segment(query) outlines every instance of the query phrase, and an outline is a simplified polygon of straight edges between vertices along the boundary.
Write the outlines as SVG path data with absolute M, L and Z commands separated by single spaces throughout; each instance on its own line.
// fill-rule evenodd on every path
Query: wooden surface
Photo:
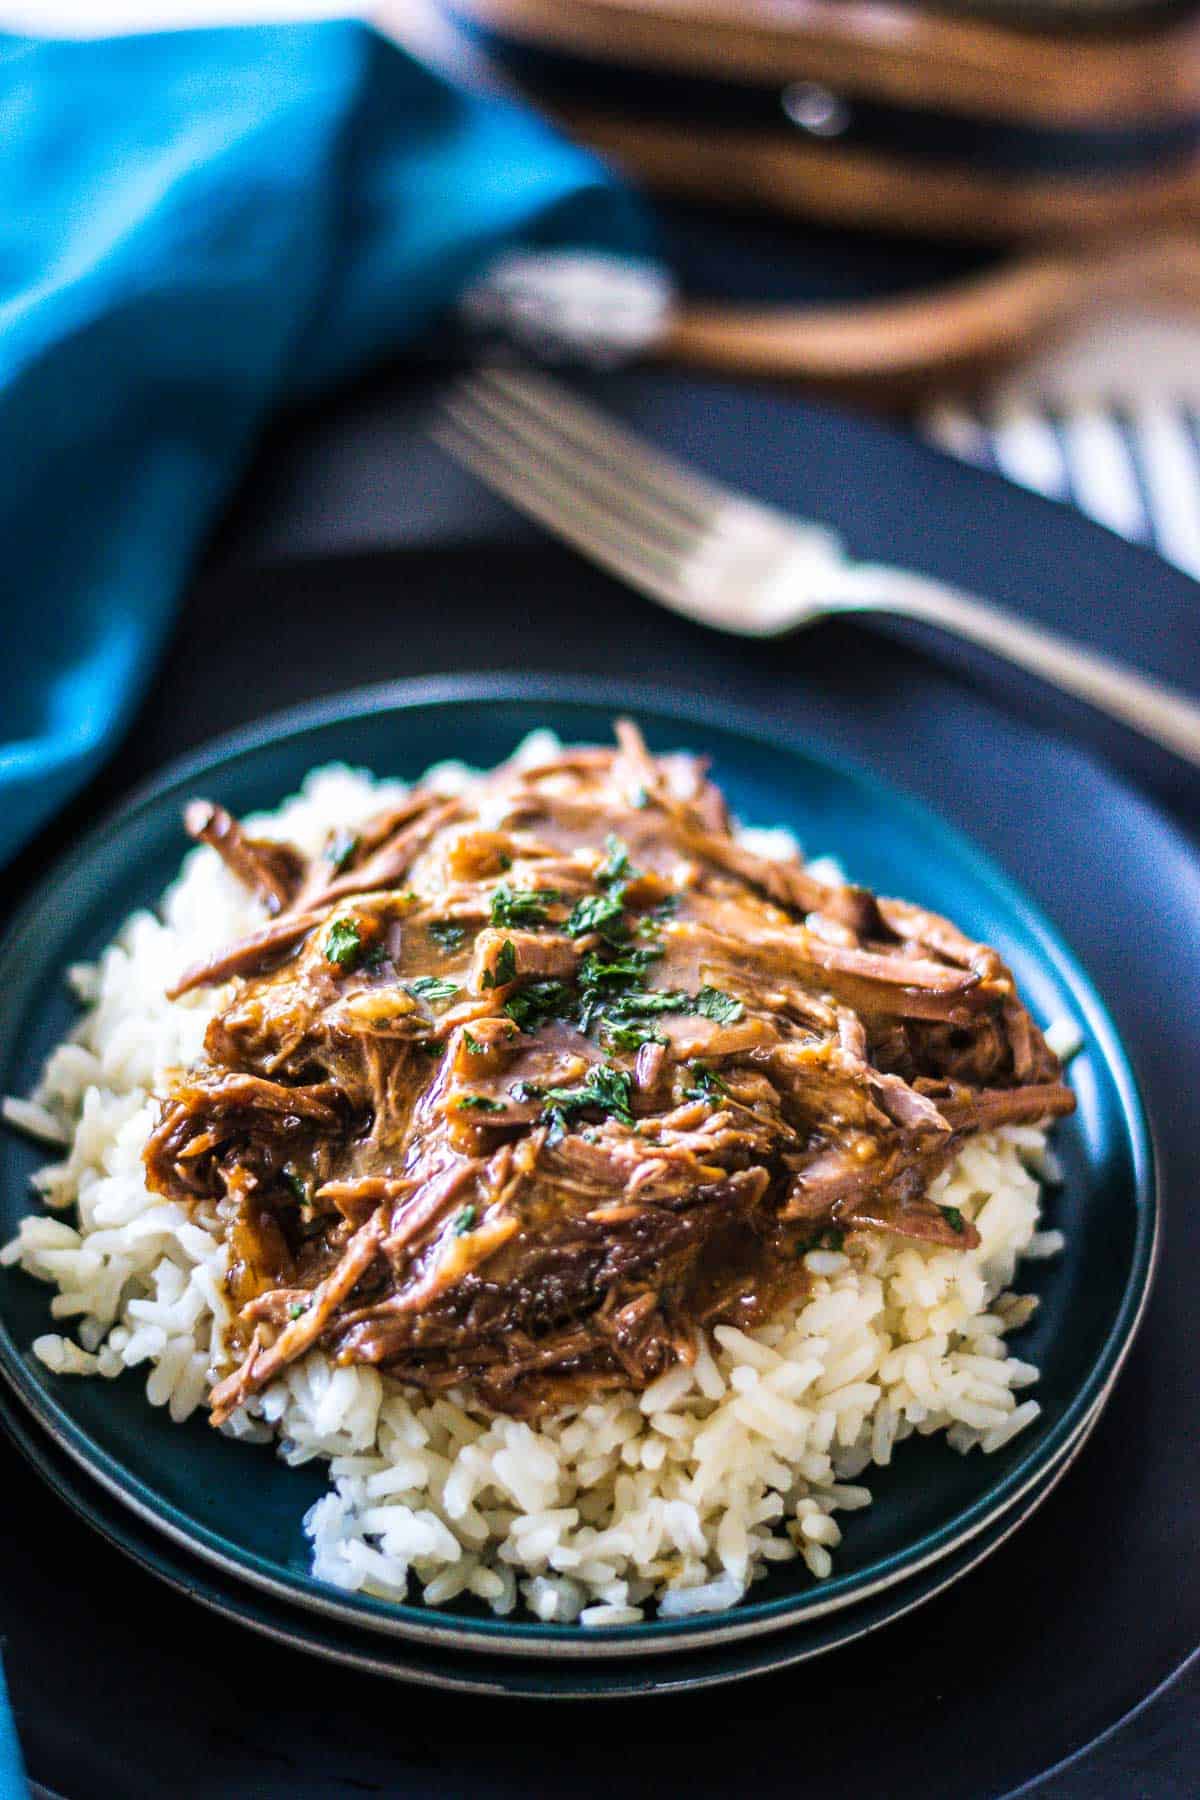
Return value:
M 1059 250 L 1019 255 L 996 271 L 921 295 L 887 302 L 829 308 L 739 308 L 681 303 L 660 353 L 666 360 L 729 373 L 787 379 L 880 404 L 904 404 L 918 396 L 974 384 L 986 374 L 1015 361 L 1084 318 L 1133 301 L 1141 304 L 1168 303 L 1200 315 L 1200 235 L 1163 233 L 1140 242 L 1103 241 L 1074 252 Z
M 981 162 L 930 158 L 812 138 L 795 129 L 650 117 L 582 99 L 553 100 L 536 95 L 568 132 L 615 160 L 636 181 L 667 196 L 776 211 L 828 225 L 1015 245 L 1010 262 L 984 276 L 892 302 L 826 308 L 681 304 L 661 353 L 671 361 L 722 372 L 788 380 L 881 406 L 909 405 L 916 396 L 971 386 L 1117 304 L 1169 302 L 1200 320 L 1200 153 L 1122 174 L 996 173 Z M 539 0 L 455 0 L 460 10 L 509 39 L 597 60 L 688 75 L 725 76 L 783 88 L 790 80 L 818 81 L 847 96 L 1020 126 L 1064 129 L 1160 125 L 1200 115 L 1200 10 L 1123 33 L 1074 36 L 1013 28 L 891 0 Z
M 757 206 L 840 225 L 985 241 L 1025 237 L 1066 237 L 1122 228 L 1137 231 L 1186 216 L 1200 220 L 1200 153 L 1181 164 L 1123 177 L 999 176 L 977 166 L 896 157 L 837 144 L 815 143 L 798 135 L 723 127 L 707 133 L 684 124 L 619 117 L 610 111 L 550 106 L 549 110 L 567 132 L 612 158 L 635 179 L 660 192 L 719 203 Z
M 460 12 L 511 38 L 586 55 L 657 68 L 784 83 L 793 79 L 820 82 L 850 96 L 866 94 L 909 106 L 965 111 L 1016 122 L 1052 125 L 1118 124 L 1191 115 L 1200 108 L 1200 13 L 1168 19 L 1149 29 L 1066 37 L 940 13 L 898 0 L 454 0 Z

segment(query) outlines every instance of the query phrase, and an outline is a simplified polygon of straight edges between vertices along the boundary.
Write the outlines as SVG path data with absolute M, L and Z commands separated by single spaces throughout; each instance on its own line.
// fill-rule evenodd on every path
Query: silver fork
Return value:
M 441 397 L 433 432 L 443 447 L 510 502 L 650 598 L 707 625 L 751 637 L 775 636 L 833 614 L 877 612 L 920 620 L 972 641 L 1101 709 L 1200 767 L 1200 707 L 1181 693 L 1126 666 L 935 579 L 881 564 L 856 563 L 848 558 L 837 535 L 709 480 L 606 418 L 601 412 L 541 374 L 497 366 L 481 368 L 457 380 Z

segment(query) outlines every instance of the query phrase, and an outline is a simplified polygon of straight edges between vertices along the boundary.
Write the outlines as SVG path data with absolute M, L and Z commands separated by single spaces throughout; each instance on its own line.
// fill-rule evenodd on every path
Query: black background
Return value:
M 1183 843 L 1110 772 L 1140 783 L 1193 835 L 1200 827 L 1196 775 L 1014 673 L 913 632 L 835 624 L 771 645 L 721 640 L 634 597 L 521 526 L 441 457 L 423 434 L 428 381 L 400 369 L 276 430 L 218 537 L 133 733 L 92 790 L 19 864 L 14 891 L 97 810 L 173 755 L 288 702 L 402 674 L 490 668 L 627 676 L 746 706 L 793 738 L 815 734 L 922 793 L 977 836 L 1045 904 L 1111 1000 L 1148 1092 L 1168 1178 L 1168 1252 L 1147 1323 L 1111 1407 L 1076 1465 L 1036 1517 L 983 1568 L 909 1619 L 808 1667 L 692 1698 L 553 1708 L 408 1690 L 277 1650 L 187 1604 L 96 1539 L 11 1456 L 0 1496 L 0 1528 L 9 1551 L 0 1615 L 8 1677 L 32 1774 L 73 1800 L 100 1795 L 576 1795 L 873 1794 L 972 1797 L 1012 1792 L 1105 1732 L 1176 1670 L 1200 1637 L 1193 1474 L 1198 1413 L 1190 1265 L 1196 1242 L 1191 1118 L 1200 1086 L 1200 1047 L 1185 1001 L 1200 976 L 1200 868 Z M 627 376 L 604 385 L 607 400 L 716 471 L 844 527 L 854 549 L 946 575 L 1085 634 L 1200 692 L 1196 589 L 1181 576 L 1067 513 L 955 468 L 906 439 L 752 392 Z M 1193 1680 L 1038 1790 L 1059 1797 L 1193 1794 L 1200 1777 Z

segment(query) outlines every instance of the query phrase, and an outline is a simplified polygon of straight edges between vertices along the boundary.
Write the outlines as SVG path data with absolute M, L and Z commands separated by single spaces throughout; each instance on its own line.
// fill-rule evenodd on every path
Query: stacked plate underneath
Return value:
M 962 839 L 905 797 L 827 759 L 646 697 L 559 682 L 462 679 L 360 693 L 269 722 L 178 767 L 85 841 L 19 918 L 0 957 L 0 1092 L 28 1094 L 44 1058 L 72 1022 L 61 974 L 70 964 L 95 955 L 135 907 L 152 905 L 178 867 L 180 805 L 196 791 L 214 795 L 238 813 L 275 805 L 315 766 L 337 760 L 411 778 L 444 754 L 448 743 L 469 762 L 490 767 L 533 727 L 548 727 L 566 741 L 604 741 L 614 710 L 634 711 L 655 749 L 687 747 L 707 756 L 740 817 L 757 824 L 783 824 L 880 892 L 918 896 L 1001 950 L 1037 1017 L 1073 1019 L 1084 1043 L 1070 1070 L 1079 1110 L 1055 1135 L 1065 1179 L 1048 1199 L 1049 1223 L 1066 1235 L 1062 1256 L 1021 1269 L 1020 1286 L 1042 1302 L 1015 1348 L 1040 1369 L 1038 1419 L 992 1455 L 959 1455 L 941 1440 L 912 1438 L 870 1480 L 875 1503 L 850 1519 L 832 1576 L 818 1583 L 800 1561 L 779 1564 L 731 1611 L 602 1629 L 540 1623 L 521 1612 L 499 1619 L 475 1602 L 438 1609 L 345 1592 L 313 1578 L 301 1518 L 326 1485 L 321 1467 L 286 1468 L 264 1447 L 232 1442 L 195 1419 L 180 1427 L 148 1404 L 136 1370 L 110 1383 L 52 1374 L 30 1350 L 47 1326 L 47 1290 L 11 1268 L 0 1273 L 0 1421 L 48 1482 L 114 1543 L 171 1584 L 266 1635 L 361 1668 L 437 1685 L 556 1697 L 648 1693 L 729 1680 L 810 1658 L 896 1619 L 975 1567 L 1028 1518 L 1077 1455 L 1107 1401 L 1142 1315 L 1153 1266 L 1157 1217 L 1151 1150 L 1140 1102 L 1117 1034 L 1088 980 L 1047 923 Z M 29 1175 L 45 1156 L 12 1133 L 0 1141 L 0 1242 L 30 1208 Z

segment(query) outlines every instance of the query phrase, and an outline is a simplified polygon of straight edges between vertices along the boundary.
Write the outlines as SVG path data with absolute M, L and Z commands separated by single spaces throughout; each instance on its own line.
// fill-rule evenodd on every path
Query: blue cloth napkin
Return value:
M 3 1666 L 0 1661 L 0 1800 L 26 1800 L 28 1789 L 24 1774 L 15 1728 L 7 1696 Z
M 336 382 L 425 333 L 504 253 L 517 246 L 636 253 L 646 249 L 639 210 L 594 160 L 512 105 L 462 92 L 365 25 L 341 21 L 70 42 L 0 38 L 0 672 L 0 863 L 86 779 L 129 721 L 154 665 L 190 566 L 271 409 Z

